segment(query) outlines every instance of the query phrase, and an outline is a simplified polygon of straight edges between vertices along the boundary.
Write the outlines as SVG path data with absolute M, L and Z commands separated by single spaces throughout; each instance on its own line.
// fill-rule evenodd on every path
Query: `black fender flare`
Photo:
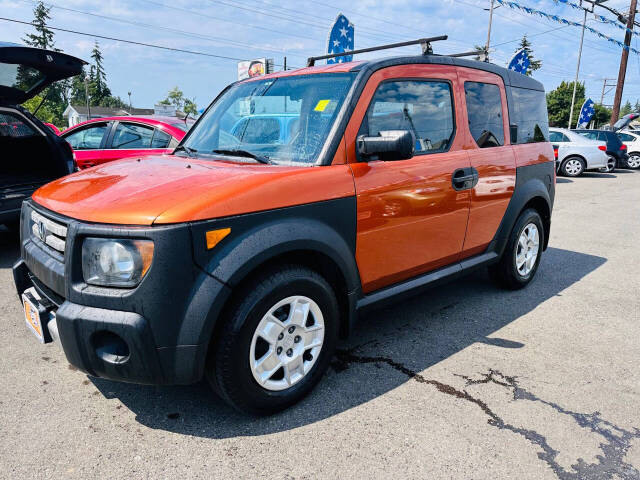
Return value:
M 554 172 L 555 162 L 546 162 L 517 168 L 516 183 L 514 192 L 495 236 L 488 248 L 489 251 L 494 251 L 501 256 L 507 243 L 509 236 L 518 217 L 528 203 L 544 202 L 548 211 L 548 218 L 543 218 L 545 225 L 545 235 L 543 247 L 546 250 L 549 240 L 550 218 L 553 207 L 555 192 Z M 543 217 L 545 212 L 541 212 Z
M 262 265 L 275 258 L 288 253 L 301 252 L 317 253 L 332 260 L 342 276 L 347 292 L 348 315 L 346 327 L 350 328 L 354 321 L 356 299 L 362 289 L 355 256 L 355 197 L 272 211 L 219 219 L 191 224 L 194 260 L 202 273 L 192 293 L 193 301 L 180 332 L 181 344 L 188 339 L 202 345 L 209 342 L 213 334 L 217 321 L 233 291 L 245 278 Z M 207 249 L 204 239 L 207 231 L 230 227 L 231 233 L 212 249 Z M 194 321 L 186 321 L 190 317 Z

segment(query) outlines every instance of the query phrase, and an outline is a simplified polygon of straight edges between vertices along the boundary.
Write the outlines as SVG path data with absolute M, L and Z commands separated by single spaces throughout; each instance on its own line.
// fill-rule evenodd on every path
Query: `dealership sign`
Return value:
M 242 61 L 238 63 L 238 80 L 254 77 L 274 72 L 274 63 L 273 59 L 260 58 L 262 59 L 258 59 L 247 61 Z

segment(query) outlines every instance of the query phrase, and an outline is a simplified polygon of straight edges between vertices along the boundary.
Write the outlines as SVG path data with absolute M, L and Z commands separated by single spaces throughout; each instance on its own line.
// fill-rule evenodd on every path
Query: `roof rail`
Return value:
M 419 44 L 422 46 L 422 54 L 425 55 L 433 53 L 431 42 L 446 40 L 449 36 L 445 35 L 435 37 L 425 38 L 409 41 L 390 44 L 373 47 L 330 54 L 312 57 L 309 57 L 307 61 L 307 66 L 310 67 L 315 65 L 315 61 L 319 60 L 351 55 L 381 50 L 401 47 L 410 45 Z

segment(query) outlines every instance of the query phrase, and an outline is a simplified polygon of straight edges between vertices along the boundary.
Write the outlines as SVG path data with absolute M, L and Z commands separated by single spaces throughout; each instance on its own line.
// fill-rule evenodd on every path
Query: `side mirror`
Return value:
M 510 124 L 510 142 L 512 145 L 517 143 L 518 133 L 518 128 L 517 124 Z
M 403 160 L 412 158 L 414 154 L 416 141 L 413 132 L 406 130 L 391 130 L 387 131 L 380 131 L 379 136 L 373 137 L 369 137 L 362 135 L 357 138 L 357 145 L 358 153 L 366 158 L 376 156 L 381 160 Z

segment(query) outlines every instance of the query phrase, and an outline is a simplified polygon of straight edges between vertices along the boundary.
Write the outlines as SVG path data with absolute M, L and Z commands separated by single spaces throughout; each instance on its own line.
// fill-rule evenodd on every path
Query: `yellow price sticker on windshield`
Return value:
M 317 104 L 314 109 L 316 111 L 323 112 L 326 108 L 327 106 L 330 102 L 330 100 L 319 100 Z

